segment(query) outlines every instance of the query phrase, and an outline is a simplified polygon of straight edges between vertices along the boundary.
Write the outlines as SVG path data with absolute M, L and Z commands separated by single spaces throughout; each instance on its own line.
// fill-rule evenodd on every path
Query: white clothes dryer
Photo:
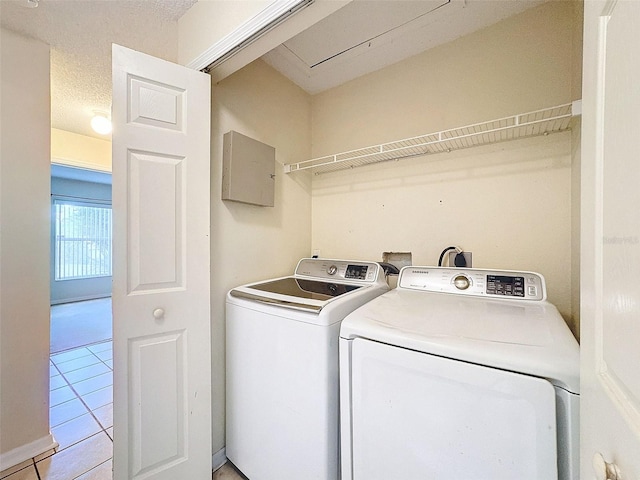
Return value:
M 342 480 L 386 480 L 393 478 L 408 480 L 579 480 L 579 347 L 557 309 L 546 301 L 545 279 L 537 273 L 430 267 L 405 267 L 400 274 L 397 288 L 377 298 L 350 314 L 342 323 L 340 336 Z
M 389 290 L 382 268 L 375 262 L 351 261 L 307 258 L 300 260 L 293 275 L 234 288 L 227 294 L 226 313 L 226 455 L 250 480 L 336 480 L 339 476 L 339 387 L 338 344 L 340 324 L 346 315 L 365 303 Z

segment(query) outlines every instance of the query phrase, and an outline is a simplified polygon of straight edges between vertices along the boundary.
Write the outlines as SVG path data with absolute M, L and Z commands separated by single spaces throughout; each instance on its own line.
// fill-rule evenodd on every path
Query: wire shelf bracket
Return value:
M 581 99 L 574 102 L 516 115 L 399 140 L 308 160 L 284 165 L 285 174 L 310 169 L 317 175 L 334 171 L 348 169 L 381 162 L 445 152 L 523 138 L 562 132 L 570 130 L 572 117 L 581 115 Z

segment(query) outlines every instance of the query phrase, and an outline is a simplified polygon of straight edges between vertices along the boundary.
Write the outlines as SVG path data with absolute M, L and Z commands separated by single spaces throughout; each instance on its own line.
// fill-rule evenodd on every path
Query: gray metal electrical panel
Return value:
M 230 131 L 223 136 L 223 164 L 222 187 L 222 199 L 262 206 L 274 206 L 275 176 L 275 148 L 234 131 Z

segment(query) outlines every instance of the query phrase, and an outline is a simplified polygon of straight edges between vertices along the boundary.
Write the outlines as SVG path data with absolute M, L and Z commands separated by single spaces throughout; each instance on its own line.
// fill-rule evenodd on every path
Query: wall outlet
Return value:
M 472 253 L 470 252 L 464 251 L 463 254 L 466 261 L 466 265 L 467 269 L 472 267 Z M 449 264 L 448 262 L 449 267 L 455 267 L 455 258 L 457 254 L 457 252 L 453 251 L 449 253 Z

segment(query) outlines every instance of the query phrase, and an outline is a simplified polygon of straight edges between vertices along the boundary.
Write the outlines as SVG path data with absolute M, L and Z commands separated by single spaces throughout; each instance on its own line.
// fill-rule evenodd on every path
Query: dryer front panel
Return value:
M 350 378 L 351 408 L 350 442 L 353 480 L 386 480 L 390 478 L 456 480 L 464 479 L 485 480 L 554 480 L 558 479 L 556 438 L 555 393 L 553 386 L 546 380 L 395 347 L 363 339 L 357 338 L 352 341 Z

